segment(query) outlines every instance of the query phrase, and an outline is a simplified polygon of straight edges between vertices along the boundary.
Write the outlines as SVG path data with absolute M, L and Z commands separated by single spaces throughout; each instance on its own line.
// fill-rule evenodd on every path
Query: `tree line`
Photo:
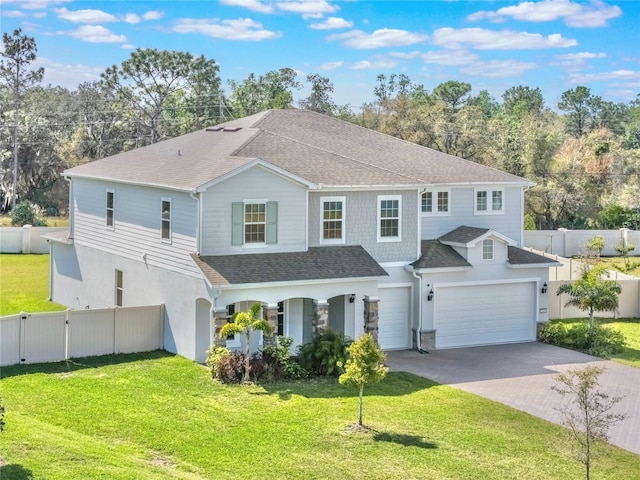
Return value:
M 333 116 L 428 147 L 528 178 L 537 184 L 526 193 L 525 228 L 640 228 L 640 94 L 628 104 L 611 102 L 591 94 L 589 87 L 579 86 L 563 93 L 557 105 L 547 106 L 539 87 L 512 86 L 497 100 L 484 90 L 473 96 L 471 83 L 446 81 L 430 91 L 404 74 L 378 75 L 371 101 L 359 106 L 336 104 L 332 97 L 334 86 L 330 79 L 314 73 L 302 78 L 292 68 L 282 68 L 259 75 L 251 72 L 243 81 L 228 80 L 224 85 L 215 60 L 185 52 L 150 49 L 135 49 L 127 60 L 105 69 L 98 81 L 80 83 L 76 89 L 40 85 L 45 71 L 31 67 L 37 52 L 36 40 L 17 30 L 2 35 L 4 47 L 0 61 L 0 212 L 9 212 L 17 201 L 27 200 L 44 208 L 51 214 L 64 213 L 68 203 L 67 186 L 59 174 L 67 168 L 177 136 L 221 122 L 276 108 L 302 108 Z M 296 100 L 297 93 L 306 86 L 307 95 Z

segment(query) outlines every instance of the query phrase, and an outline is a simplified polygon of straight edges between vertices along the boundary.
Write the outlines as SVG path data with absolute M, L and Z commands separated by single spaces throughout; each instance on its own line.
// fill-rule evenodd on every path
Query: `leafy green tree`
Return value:
M 301 84 L 297 79 L 297 73 L 292 68 L 282 68 L 278 70 L 270 71 L 263 75 L 257 77 L 252 73 L 241 82 L 233 81 L 228 82 L 232 90 L 230 97 L 230 103 L 235 118 L 251 115 L 269 109 L 278 109 L 291 108 L 293 104 L 293 95 L 292 90 L 301 88 Z
M 268 335 L 273 334 L 273 328 L 268 322 L 261 317 L 262 308 L 260 303 L 254 303 L 247 312 L 236 312 L 232 317 L 232 322 L 224 325 L 219 332 L 219 338 L 223 339 L 231 335 L 239 334 L 245 336 L 245 364 L 243 381 L 248 382 L 250 378 L 251 365 L 250 364 L 250 341 L 252 332 L 257 331 L 261 331 Z
M 101 80 L 106 88 L 116 93 L 125 105 L 129 105 L 137 110 L 142 123 L 148 130 L 151 144 L 161 140 L 160 121 L 165 103 L 170 97 L 180 91 L 184 91 L 195 96 L 198 102 L 211 102 L 211 96 L 217 96 L 220 92 L 220 80 L 218 76 L 219 67 L 214 60 L 208 60 L 202 55 L 196 58 L 189 52 L 172 51 L 153 49 L 142 49 L 138 48 L 120 66 L 114 65 L 101 74 Z
M 601 253 L 605 246 L 605 241 L 604 237 L 600 235 L 596 235 L 585 242 L 585 247 L 588 253 L 593 256 L 599 258 Z
M 472 89 L 471 84 L 465 82 L 451 81 L 447 81 L 435 87 L 432 93 L 434 98 L 443 102 L 451 109 L 455 111 L 462 107 L 469 98 L 470 93 Z
M 318 74 L 311 74 L 306 77 L 307 82 L 311 83 L 311 90 L 310 95 L 300 101 L 300 107 L 304 109 L 313 111 L 324 114 L 331 115 L 335 112 L 336 106 L 330 95 L 334 89 L 334 85 L 329 79 Z
M 349 357 L 344 365 L 344 372 L 339 378 L 339 383 L 354 386 L 359 389 L 358 425 L 363 427 L 363 405 L 364 389 L 365 385 L 377 383 L 384 379 L 388 372 L 388 368 L 384 364 L 386 357 L 375 340 L 372 335 L 367 333 L 354 341 L 348 348 Z
M 589 365 L 582 369 L 571 369 L 554 377 L 557 383 L 551 388 L 564 397 L 568 397 L 568 402 L 559 409 L 563 419 L 563 423 L 568 429 L 569 434 L 574 441 L 577 448 L 575 452 L 577 460 L 585 466 L 585 480 L 590 480 L 593 460 L 597 453 L 597 447 L 608 440 L 608 431 L 610 427 L 626 418 L 626 414 L 612 413 L 614 406 L 621 401 L 621 397 L 611 397 L 607 394 L 598 390 L 598 379 L 605 369 L 595 365 Z
M 507 115 L 519 117 L 526 113 L 540 114 L 544 106 L 544 99 L 540 88 L 533 88 L 526 86 L 516 86 L 508 89 L 502 94 L 503 102 L 503 107 Z
M 3 85 L 7 87 L 11 93 L 13 104 L 13 176 L 12 189 L 2 189 L 5 206 L 9 197 L 11 201 L 11 206 L 15 208 L 18 190 L 18 172 L 19 118 L 22 105 L 22 101 L 27 90 L 41 81 L 45 72 L 42 67 L 31 71 L 28 66 L 36 59 L 37 49 L 35 39 L 22 34 L 21 28 L 13 31 L 12 36 L 5 32 L 2 36 L 3 49 L 0 53 L 0 79 Z
M 557 107 L 562 111 L 567 112 L 567 124 L 566 126 L 568 133 L 577 138 L 586 133 L 590 128 L 589 123 L 591 119 L 590 103 L 592 99 L 589 87 L 579 86 L 574 89 L 563 92 Z
M 591 338 L 595 325 L 594 313 L 598 311 L 612 311 L 618 308 L 619 302 L 619 296 L 621 292 L 621 285 L 616 281 L 601 278 L 608 273 L 604 265 L 600 264 L 590 268 L 587 266 L 584 267 L 580 278 L 571 283 L 561 285 L 557 291 L 557 295 L 566 294 L 570 297 L 566 305 L 569 306 L 574 306 L 589 313 L 589 321 Z
M 623 257 L 626 272 L 630 269 L 629 253 L 636 249 L 634 244 L 623 239 L 612 248 Z

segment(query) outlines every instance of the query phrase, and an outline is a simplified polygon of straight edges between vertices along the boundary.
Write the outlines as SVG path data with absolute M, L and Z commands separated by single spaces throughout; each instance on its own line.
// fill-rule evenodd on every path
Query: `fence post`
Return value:
M 21 254 L 29 254 L 31 249 L 31 233 L 32 225 L 24 225 L 22 228 Z

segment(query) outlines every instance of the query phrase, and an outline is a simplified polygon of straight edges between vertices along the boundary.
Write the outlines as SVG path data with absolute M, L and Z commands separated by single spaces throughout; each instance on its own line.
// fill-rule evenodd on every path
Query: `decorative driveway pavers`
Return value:
M 601 359 L 570 350 L 536 342 L 527 343 L 439 350 L 424 354 L 411 350 L 387 352 L 387 363 L 391 370 L 409 372 L 493 400 L 555 423 L 561 423 L 561 416 L 556 409 L 561 406 L 562 397 L 550 388 L 556 384 L 553 376 L 570 368 L 580 368 L 590 364 L 600 365 L 606 369 L 599 379 L 599 389 L 610 395 L 622 397 L 621 402 L 616 405 L 615 412 L 625 413 L 628 417 L 609 429 L 610 442 L 629 451 L 640 454 L 640 369 Z

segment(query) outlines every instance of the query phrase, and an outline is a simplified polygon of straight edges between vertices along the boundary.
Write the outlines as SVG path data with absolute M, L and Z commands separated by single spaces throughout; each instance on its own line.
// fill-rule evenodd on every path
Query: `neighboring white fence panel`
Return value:
M 42 254 L 49 253 L 49 246 L 47 240 L 41 237 L 43 235 L 63 231 L 68 231 L 68 227 L 33 227 L 29 224 L 22 227 L 0 227 L 0 253 L 7 253 Z
M 605 247 L 601 253 L 604 256 L 615 256 L 620 255 L 613 249 L 616 245 L 620 244 L 623 239 L 628 243 L 634 244 L 637 249 L 629 253 L 632 255 L 640 255 L 640 231 L 627 229 L 609 230 L 570 230 L 561 228 L 557 230 L 546 230 L 538 231 L 528 230 L 524 231 L 524 246 L 545 252 L 551 254 L 556 254 L 565 257 L 579 256 L 585 253 L 584 248 L 585 242 L 597 236 L 603 237 L 605 241 Z
M 619 297 L 619 309 L 615 312 L 596 312 L 595 316 L 602 318 L 640 318 L 640 279 L 635 280 L 618 280 L 621 286 L 622 292 Z M 566 305 L 570 297 L 565 294 L 558 296 L 556 293 L 559 286 L 565 283 L 570 283 L 563 281 L 550 281 L 548 290 L 549 300 L 549 319 L 582 318 L 588 317 L 588 312 L 581 310 L 576 307 Z
M 39 363 L 60 361 L 65 359 L 66 341 L 66 312 L 38 313 L 23 315 L 21 319 L 21 326 L 22 350 L 20 361 L 27 363 Z
M 20 315 L 13 315 L 0 318 L 0 366 L 5 365 L 10 365 L 20 363 L 20 339 L 21 319 Z
M 145 352 L 163 348 L 164 305 L 155 306 L 123 307 L 94 310 L 70 310 L 59 312 L 14 315 L 0 318 L 0 366 L 22 363 L 39 363 L 60 361 L 76 357 L 98 356 L 107 354 Z

